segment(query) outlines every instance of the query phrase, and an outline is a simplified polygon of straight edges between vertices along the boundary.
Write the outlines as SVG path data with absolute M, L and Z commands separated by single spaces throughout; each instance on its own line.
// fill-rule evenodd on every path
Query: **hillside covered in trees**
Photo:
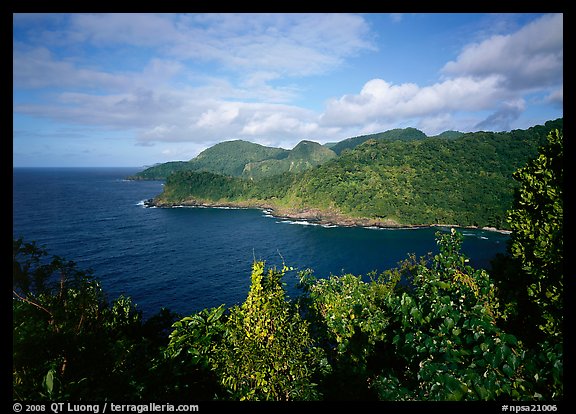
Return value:
M 337 156 L 332 150 L 313 141 L 302 141 L 291 150 L 269 147 L 241 140 L 222 142 L 211 147 L 202 152 L 196 157 L 188 162 L 182 161 L 167 162 L 150 167 L 130 177 L 131 179 L 160 180 L 165 179 L 172 173 L 182 171 L 190 171 L 207 172 L 250 179 L 274 175 L 284 172 L 299 172 L 322 163 Z
M 339 155 L 346 149 L 352 149 L 370 139 L 381 140 L 400 140 L 405 141 L 428 138 L 423 132 L 414 128 L 399 128 L 379 133 L 348 138 L 340 142 L 322 145 L 312 141 L 303 140 L 291 150 L 265 146 L 242 140 L 225 141 L 215 145 L 203 151 L 196 157 L 188 161 L 174 161 L 157 164 L 135 174 L 129 179 L 140 180 L 165 180 L 172 172 L 185 171 L 199 171 L 248 178 L 261 178 L 275 175 L 285 172 L 300 172 L 323 163 Z M 437 137 L 453 138 L 464 134 L 457 131 L 445 131 Z
M 13 243 L 13 397 L 14 401 L 166 401 L 245 400 L 466 401 L 537 402 L 552 412 L 564 398 L 563 345 L 563 192 L 563 132 L 553 129 L 538 152 L 512 174 L 517 186 L 506 219 L 512 231 L 507 254 L 498 257 L 490 271 L 473 269 L 460 249 L 463 236 L 455 230 L 437 233 L 438 255 L 417 258 L 411 255 L 397 267 L 366 279 L 350 274 L 318 278 L 310 271 L 298 272 L 302 295 L 288 298 L 282 280 L 292 269 L 287 263 L 280 269 L 266 267 L 264 262 L 253 262 L 250 288 L 244 303 L 227 308 L 224 304 L 189 315 L 175 315 L 165 308 L 145 321 L 129 297 L 121 296 L 111 301 L 91 273 L 30 243 L 15 239 Z M 241 180 L 202 172 L 222 180 Z M 375 143 L 362 147 L 369 154 Z
M 206 159 L 215 160 L 211 167 L 175 171 L 167 176 L 164 191 L 150 203 L 160 206 L 181 205 L 232 205 L 266 208 L 279 215 L 345 224 L 393 226 L 447 224 L 507 229 L 506 212 L 511 206 L 516 185 L 512 173 L 535 155 L 551 129 L 562 129 L 563 118 L 525 129 L 505 132 L 487 132 L 461 133 L 450 131 L 431 138 L 412 127 L 374 135 L 351 138 L 327 148 L 305 140 L 291 151 L 277 149 L 272 158 L 266 158 L 272 149 L 237 141 L 219 144 L 209 149 L 190 162 L 196 165 Z M 227 152 L 230 145 L 261 150 L 260 161 L 252 150 Z M 218 150 L 219 157 L 209 156 Z

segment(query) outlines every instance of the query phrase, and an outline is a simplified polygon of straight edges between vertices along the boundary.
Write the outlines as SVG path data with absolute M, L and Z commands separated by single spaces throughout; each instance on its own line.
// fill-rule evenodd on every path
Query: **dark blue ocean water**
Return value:
M 14 168 L 13 173 L 13 237 L 23 237 L 26 242 L 36 241 L 51 253 L 76 262 L 81 269 L 92 269 L 112 300 L 122 293 L 130 296 L 147 317 L 164 307 L 181 314 L 189 314 L 202 309 L 223 304 L 229 306 L 243 302 L 249 289 L 251 265 L 254 259 L 262 259 L 271 265 L 281 266 L 282 262 L 300 269 L 312 268 L 317 277 L 347 273 L 364 275 L 371 271 L 382 271 L 392 267 L 412 253 L 418 256 L 437 251 L 434 234 L 438 229 L 386 230 L 355 228 L 329 228 L 279 220 L 255 209 L 168 208 L 144 208 L 143 201 L 162 192 L 162 182 L 126 181 L 125 177 L 139 170 L 132 168 L 84 168 L 42 169 Z M 508 236 L 488 231 L 461 229 L 465 236 L 463 250 L 473 266 L 488 268 L 490 259 L 498 252 L 504 252 Z M 290 272 L 285 280 L 289 295 L 298 295 L 296 272 Z

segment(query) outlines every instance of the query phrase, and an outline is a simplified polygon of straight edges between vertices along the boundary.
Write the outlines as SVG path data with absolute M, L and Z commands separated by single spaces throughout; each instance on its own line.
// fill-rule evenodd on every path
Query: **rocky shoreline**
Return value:
M 246 208 L 259 209 L 276 218 L 283 219 L 301 221 L 306 221 L 315 224 L 326 226 L 349 227 L 379 228 L 394 229 L 408 229 L 441 227 L 471 229 L 490 231 L 509 235 L 512 231 L 499 229 L 492 227 L 463 226 L 451 224 L 435 224 L 409 225 L 401 224 L 389 219 L 358 218 L 347 216 L 331 209 L 303 208 L 301 209 L 281 208 L 264 203 L 248 202 L 221 202 L 203 201 L 192 199 L 183 201 L 179 203 L 164 202 L 159 200 L 152 199 L 144 200 L 144 206 L 149 207 L 167 208 L 186 207 L 223 208 L 239 209 Z

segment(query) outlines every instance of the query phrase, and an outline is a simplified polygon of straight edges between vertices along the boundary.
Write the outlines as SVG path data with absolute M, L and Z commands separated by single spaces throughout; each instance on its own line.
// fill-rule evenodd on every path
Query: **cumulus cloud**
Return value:
M 551 86 L 556 86 L 563 80 L 563 14 L 553 14 L 544 16 L 527 25 L 516 32 L 508 35 L 494 35 L 483 41 L 466 46 L 455 61 L 448 62 L 443 69 L 443 73 L 454 76 L 464 76 L 487 77 L 496 75 L 501 77 L 506 87 L 512 90 L 531 90 Z
M 448 62 L 442 69 L 443 79 L 431 85 L 422 86 L 412 83 L 392 84 L 382 79 L 373 79 L 365 83 L 359 93 L 346 95 L 329 100 L 321 118 L 321 125 L 347 127 L 374 124 L 400 123 L 405 119 L 416 120 L 417 124 L 433 129 L 439 119 L 444 120 L 453 118 L 450 114 L 480 111 L 492 111 L 488 118 L 474 122 L 475 127 L 505 129 L 525 110 L 523 94 L 536 92 L 547 93 L 549 101 L 561 103 L 563 96 L 562 90 L 563 76 L 563 14 L 554 14 L 545 16 L 508 35 L 494 35 L 481 42 L 467 45 L 454 61 Z
M 421 116 L 436 116 L 448 111 L 461 110 L 469 111 L 482 110 L 490 107 L 494 101 L 505 97 L 509 94 L 500 87 L 501 79 L 495 75 L 482 79 L 476 79 L 468 77 L 462 77 L 448 80 L 428 86 L 422 87 L 412 83 L 393 85 L 381 79 L 374 79 L 366 83 L 358 95 L 346 95 L 340 98 L 329 101 L 325 111 L 321 118 L 322 124 L 347 126 L 380 120 L 394 121 Z

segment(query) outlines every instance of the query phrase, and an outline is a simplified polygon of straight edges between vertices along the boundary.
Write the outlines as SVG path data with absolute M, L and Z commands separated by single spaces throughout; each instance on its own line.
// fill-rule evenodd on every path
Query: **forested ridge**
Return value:
M 301 171 L 272 169 L 276 174 L 261 174 L 245 179 L 242 174 L 224 175 L 209 171 L 179 171 L 167 176 L 164 192 L 153 200 L 158 205 L 193 204 L 232 204 L 271 208 L 289 216 L 311 209 L 318 218 L 334 216 L 371 220 L 372 224 L 393 225 L 421 225 L 446 224 L 507 229 L 506 212 L 511 206 L 516 185 L 511 174 L 537 153 L 537 149 L 545 143 L 547 134 L 553 129 L 562 129 L 563 118 L 523 130 L 514 130 L 507 132 L 478 132 L 462 134 L 452 131 L 436 137 L 427 137 L 416 129 L 391 130 L 395 135 L 385 133 L 353 138 L 332 146 L 332 150 L 341 155 L 326 159 Z
M 165 308 L 146 320 L 126 295 L 110 301 L 95 276 L 61 257 L 51 256 L 41 246 L 18 239 L 13 242 L 13 400 L 20 401 L 171 401 L 239 400 L 472 401 L 525 402 L 553 412 L 564 397 L 563 274 L 563 131 L 553 129 L 535 155 L 512 174 L 517 184 L 506 219 L 512 231 L 507 253 L 496 257 L 490 270 L 473 269 L 460 249 L 463 236 L 458 231 L 437 232 L 438 254 L 417 258 L 411 254 L 396 267 L 366 279 L 352 274 L 315 276 L 312 270 L 292 269 L 288 263 L 278 270 L 256 260 L 252 265 L 251 286 L 244 303 L 228 307 L 224 304 L 188 315 L 177 315 Z M 289 275 L 297 275 L 302 291 L 299 297 L 287 297 L 282 280 Z M 207 186 L 215 178 L 246 184 L 247 180 L 205 173 Z M 282 175 L 288 184 L 294 175 Z
M 242 140 L 234 140 L 219 143 L 203 151 L 196 157 L 189 161 L 176 161 L 158 164 L 135 174 L 129 179 L 160 180 L 165 179 L 172 173 L 182 171 L 190 171 L 207 172 L 250 179 L 266 177 L 284 172 L 299 172 L 322 163 L 337 156 L 332 150 L 315 142 L 303 140 L 291 150 L 287 150 L 280 148 L 268 147 Z

